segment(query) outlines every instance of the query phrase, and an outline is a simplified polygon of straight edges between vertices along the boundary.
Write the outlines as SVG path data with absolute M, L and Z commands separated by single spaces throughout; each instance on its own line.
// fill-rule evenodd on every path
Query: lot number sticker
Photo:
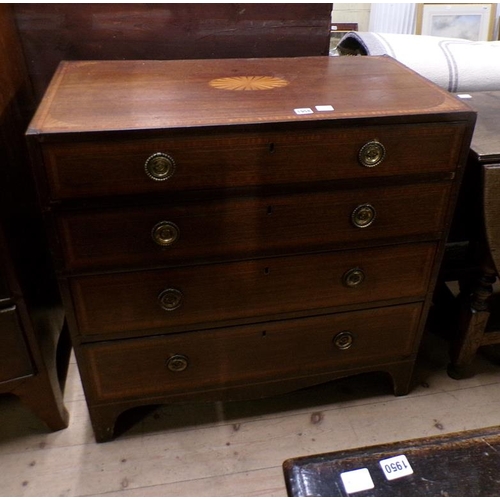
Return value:
M 297 115 L 301 115 L 312 114 L 315 112 L 310 108 L 297 108 L 293 110 Z
M 385 475 L 386 479 L 392 480 L 409 475 L 413 474 L 412 468 L 407 459 L 405 455 L 401 455 L 394 457 L 380 461 L 379 463 Z
M 372 480 L 371 476 L 367 468 L 361 468 L 363 469 L 352 470 L 354 471 L 345 472 L 340 474 L 346 493 L 349 494 L 358 492 L 363 491 L 374 488 L 374 484 Z

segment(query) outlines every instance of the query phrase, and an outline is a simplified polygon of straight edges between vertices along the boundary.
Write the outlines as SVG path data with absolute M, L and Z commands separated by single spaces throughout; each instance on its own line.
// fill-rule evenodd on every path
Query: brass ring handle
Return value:
M 367 227 L 371 225 L 375 219 L 376 215 L 376 210 L 372 205 L 368 204 L 362 204 L 354 209 L 351 215 L 351 220 L 354 225 L 359 228 L 363 228 Z
M 183 294 L 179 290 L 171 288 L 167 288 L 161 292 L 158 298 L 159 303 L 162 308 L 167 311 L 172 311 L 178 308 L 182 305 L 183 301 Z
M 166 221 L 161 221 L 154 226 L 151 233 L 152 238 L 155 243 L 161 246 L 171 246 L 176 242 L 180 235 L 180 231 L 177 225 L 172 222 Z
M 179 354 L 176 354 L 167 359 L 166 365 L 169 370 L 173 372 L 179 372 L 183 371 L 187 369 L 189 365 L 189 361 L 187 357 Z
M 365 274 L 363 270 L 359 268 L 354 268 L 347 271 L 344 275 L 342 279 L 344 285 L 350 288 L 356 287 L 360 285 L 364 282 L 365 278 Z
M 365 144 L 360 150 L 358 155 L 358 159 L 361 164 L 366 167 L 372 168 L 378 165 L 384 160 L 386 153 L 385 147 L 379 142 L 374 140 Z
M 334 337 L 333 341 L 335 346 L 340 350 L 346 350 L 352 347 L 354 341 L 354 337 L 352 333 L 348 331 L 344 331 L 339 333 Z
M 174 159 L 169 155 L 164 153 L 159 152 L 152 155 L 146 160 L 145 165 L 145 171 L 148 177 L 153 180 L 158 181 L 164 181 L 171 177 L 174 173 L 176 167 Z

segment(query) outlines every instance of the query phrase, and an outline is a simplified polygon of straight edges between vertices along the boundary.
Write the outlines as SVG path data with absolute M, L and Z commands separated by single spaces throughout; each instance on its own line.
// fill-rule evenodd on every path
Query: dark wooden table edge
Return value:
M 439 447 L 454 442 L 463 441 L 471 442 L 475 440 L 482 441 L 488 438 L 495 438 L 500 440 L 500 426 L 492 426 L 483 428 L 461 431 L 439 435 L 429 436 L 394 442 L 340 450 L 331 452 L 316 454 L 308 456 L 296 457 L 285 460 L 282 465 L 287 493 L 291 497 L 295 496 L 292 485 L 290 480 L 294 469 L 303 466 L 333 460 L 338 461 L 344 459 L 373 455 L 373 456 L 398 453 L 398 455 L 403 454 L 409 450 L 416 448 L 432 448 Z

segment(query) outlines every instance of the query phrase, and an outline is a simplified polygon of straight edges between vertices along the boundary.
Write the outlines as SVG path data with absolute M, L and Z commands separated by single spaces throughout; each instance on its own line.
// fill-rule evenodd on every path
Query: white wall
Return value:
M 416 23 L 416 9 L 417 3 L 372 3 L 370 14 L 369 30 L 384 33 L 414 34 Z M 494 40 L 498 40 L 500 7 L 498 2 L 495 17 Z
M 411 34 L 415 34 L 416 12 L 416 3 L 372 3 L 369 27 L 369 31 L 384 33 Z
M 377 31 L 383 33 L 404 33 L 411 34 L 415 33 L 416 11 L 416 3 L 387 3 L 383 2 L 365 3 L 347 3 L 342 2 L 333 4 L 332 15 L 332 22 L 357 22 L 359 31 Z M 500 2 L 497 6 L 494 40 L 499 40 L 499 28 Z
M 334 3 L 332 11 L 332 23 L 358 23 L 358 31 L 368 31 L 369 29 L 371 3 Z

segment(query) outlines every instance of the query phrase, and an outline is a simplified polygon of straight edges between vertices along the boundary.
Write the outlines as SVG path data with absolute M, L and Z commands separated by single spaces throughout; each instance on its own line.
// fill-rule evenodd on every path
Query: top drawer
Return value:
M 62 199 L 148 193 L 174 192 L 179 190 L 218 189 L 222 188 L 308 182 L 317 182 L 342 179 L 450 172 L 455 169 L 465 128 L 464 124 L 446 123 L 396 125 L 350 128 L 338 128 L 301 131 L 250 133 L 245 132 L 166 135 L 147 139 L 60 143 L 43 143 L 43 153 L 51 199 Z M 382 145 L 367 148 L 363 146 L 374 142 Z M 369 166 L 364 166 L 360 157 L 364 157 Z

